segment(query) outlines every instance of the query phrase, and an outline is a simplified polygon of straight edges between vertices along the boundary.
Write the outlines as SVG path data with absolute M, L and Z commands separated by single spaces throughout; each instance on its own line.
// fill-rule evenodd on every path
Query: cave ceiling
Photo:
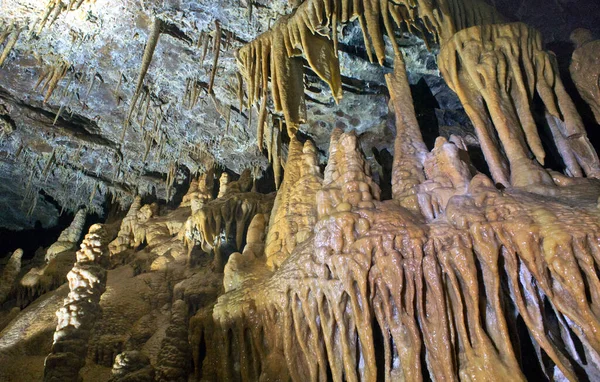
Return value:
M 256 126 L 260 104 L 248 108 L 245 87 L 236 62 L 236 51 L 269 29 L 282 16 L 293 11 L 288 1 L 77 1 L 67 5 L 53 1 L 2 0 L 0 8 L 0 37 L 3 41 L 0 74 L 0 174 L 0 226 L 14 229 L 31 228 L 37 221 L 46 227 L 56 224 L 58 215 L 85 206 L 92 212 L 103 214 L 107 201 L 128 205 L 137 194 L 154 196 L 163 201 L 171 200 L 177 186 L 188 182 L 189 176 L 213 166 L 239 174 L 245 169 L 252 169 L 254 177 L 261 177 L 270 170 L 266 150 L 258 151 Z M 362 146 L 372 166 L 378 167 L 371 150 L 390 149 L 394 131 L 387 124 L 388 107 L 384 76 L 393 66 L 389 60 L 381 65 L 369 63 L 358 22 L 346 24 L 340 33 L 339 52 L 343 97 L 337 104 L 328 87 L 305 62 L 304 84 L 308 118 L 299 129 L 316 143 L 321 163 L 325 163 L 332 128 L 353 129 L 363 135 Z M 457 98 L 441 79 L 436 60 L 438 48 L 429 36 L 406 33 L 396 35 L 405 56 L 410 83 L 414 85 L 421 82 L 436 99 L 436 118 L 440 128 L 462 136 L 469 144 L 477 146 L 478 142 Z M 575 9 L 565 1 L 545 2 L 547 16 L 536 13 L 533 2 L 497 0 L 494 4 L 512 19 L 519 18 L 540 27 L 549 41 L 566 41 L 571 30 L 580 23 L 593 25 L 593 6 L 580 1 Z M 270 116 L 281 117 L 270 102 L 267 108 Z M 550 16 L 556 20 L 551 29 L 547 28 Z M 154 52 L 149 56 L 146 48 L 155 44 Z M 391 44 L 386 39 L 386 50 L 391 52 Z

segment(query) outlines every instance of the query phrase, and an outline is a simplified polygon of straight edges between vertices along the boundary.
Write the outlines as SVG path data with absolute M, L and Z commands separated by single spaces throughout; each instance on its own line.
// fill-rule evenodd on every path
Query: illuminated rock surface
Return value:
M 599 118 L 597 32 L 584 15 L 569 21 L 567 15 L 590 10 L 585 0 L 571 11 L 565 1 L 550 2 L 540 16 L 521 0 L 355 0 L 181 2 L 30 1 L 6 0 L 0 8 L 0 212 L 0 226 L 29 231 L 0 231 L 0 243 L 11 253 L 0 259 L 0 381 L 244 381 L 599 380 L 600 376 L 600 165 L 596 150 Z M 557 24 L 548 46 L 541 39 L 553 17 Z M 572 51 L 561 50 L 570 33 Z

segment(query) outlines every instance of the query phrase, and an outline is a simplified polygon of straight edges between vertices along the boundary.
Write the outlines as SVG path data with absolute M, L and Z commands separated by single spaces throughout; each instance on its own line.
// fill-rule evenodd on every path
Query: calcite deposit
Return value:
M 504 16 L 494 0 L 338 0 L 136 3 L 51 0 L 43 7 L 22 0 L 10 0 L 8 10 L 0 9 L 0 164 L 31 167 L 26 184 L 8 195 L 23 195 L 29 218 L 50 213 L 47 204 L 71 214 L 52 240 L 31 252 L 29 240 L 44 244 L 45 229 L 39 225 L 9 242 L 10 254 L 0 260 L 0 381 L 526 381 L 591 381 L 600 379 L 600 163 L 595 147 L 600 116 L 595 31 L 579 28 L 572 33 L 573 52 L 551 51 L 536 28 L 525 23 L 526 6 Z M 28 77 L 37 97 L 18 95 L 18 80 L 1 73 L 43 67 Z M 96 67 L 83 69 L 76 45 L 97 48 Z M 70 43 L 50 36 L 72 24 Z M 125 56 L 118 43 L 139 45 L 138 54 Z M 37 132 L 26 129 L 23 120 L 44 127 Z M 26 222 L 6 215 L 1 221 Z

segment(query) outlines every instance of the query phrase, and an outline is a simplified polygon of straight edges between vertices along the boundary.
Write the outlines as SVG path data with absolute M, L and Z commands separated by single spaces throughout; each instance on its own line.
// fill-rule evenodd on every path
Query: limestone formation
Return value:
M 23 254 L 23 249 L 16 249 L 10 257 L 7 264 L 3 267 L 2 272 L 0 275 L 0 305 L 5 302 L 7 298 L 12 291 L 15 285 L 14 285 L 18 275 L 21 270 L 21 261 Z
M 581 106 L 560 74 L 557 56 L 545 49 L 539 31 L 521 22 L 508 23 L 484 0 L 321 0 L 254 2 L 141 2 L 132 4 L 52 0 L 45 6 L 8 0 L 11 6 L 0 9 L 0 120 L 6 127 L 0 137 L 0 175 L 22 155 L 30 172 L 23 193 L 37 197 L 28 210 L 52 200 L 49 191 L 64 167 L 79 165 L 77 179 L 60 178 L 79 213 L 51 247 L 42 244 L 31 260 L 20 250 L 0 261 L 0 380 L 45 381 L 526 381 L 600 381 L 600 161 L 592 144 L 597 135 L 579 114 Z M 597 66 L 591 31 L 579 30 L 571 36 L 577 46 L 571 67 L 574 84 L 596 112 Z M 69 22 L 72 40 L 84 45 L 113 35 L 114 44 L 93 51 L 99 65 L 83 69 L 75 46 L 54 34 Z M 95 202 L 106 207 L 105 224 L 92 225 L 72 260 L 74 248 Z M 17 95 L 22 80 L 3 74 L 17 63 L 26 66 L 36 94 Z M 45 231 L 39 228 L 14 235 L 44 244 Z M 0 181 L 0 198 L 19 195 L 21 184 L 5 188 Z M 110 164 L 88 152 L 110 152 Z M 48 34 L 57 39 L 49 49 L 40 47 Z M 128 56 L 117 45 L 140 45 Z M 85 142 L 74 160 L 72 141 Z M 27 134 L 23 119 L 41 129 Z M 26 18 L 36 8 L 39 20 Z M 85 202 L 77 193 L 86 187 Z M 122 130 L 111 129 L 117 119 Z M 4 15 L 17 16 L 6 24 Z
M 578 29 L 570 36 L 576 48 L 573 54 L 570 69 L 570 74 L 582 97 L 590 106 L 599 125 L 600 123 L 600 53 L 600 40 L 594 40 L 592 35 L 589 30 Z
M 106 265 L 108 264 L 107 233 L 102 225 L 93 225 L 81 244 L 81 248 L 77 253 L 77 260 L 68 276 L 70 293 L 64 302 L 64 306 L 57 311 L 58 322 L 54 336 L 52 351 L 45 360 L 44 381 L 78 381 L 80 369 L 85 365 L 90 333 L 97 319 L 101 318 L 101 311 L 99 307 L 100 297 L 104 293 L 106 284 Z
M 117 254 L 127 249 L 131 244 L 133 238 L 135 226 L 138 218 L 138 213 L 142 206 L 142 200 L 140 196 L 137 196 L 130 207 L 127 215 L 123 218 L 117 238 L 110 243 L 109 247 L 111 254 Z
M 173 303 L 171 310 L 171 322 L 169 326 L 166 330 L 166 335 L 162 343 L 157 362 L 155 381 L 187 381 L 187 370 L 189 370 L 190 360 L 190 349 L 188 341 L 188 308 L 183 300 L 178 300 Z
M 200 175 L 196 178 L 192 179 L 187 193 L 183 198 L 181 205 L 183 207 L 190 206 L 192 213 L 196 213 L 204 204 L 213 198 L 214 178 L 214 171 L 212 168 L 208 171 Z
M 541 37 L 537 31 L 521 23 L 473 26 L 457 33 L 443 45 L 440 55 L 440 69 L 451 88 L 456 91 L 475 127 L 494 180 L 504 185 L 524 186 L 537 183 L 551 183 L 551 179 L 540 166 L 544 164 L 546 154 L 539 136 L 532 112 L 533 95 L 539 95 L 554 127 L 553 134 L 567 167 L 565 171 L 573 176 L 587 175 L 593 177 L 600 176 L 600 166 L 597 154 L 589 142 L 582 121 L 557 72 L 554 56 L 542 50 Z
M 127 381 L 149 382 L 154 381 L 154 371 L 151 366 L 149 358 L 139 351 L 127 351 L 119 354 L 116 358 L 112 370 L 112 374 L 110 382 L 129 382 Z
M 248 86 L 248 103 L 252 105 L 260 99 L 261 103 L 258 124 L 258 144 L 262 148 L 262 133 L 264 129 L 269 78 L 271 78 L 271 93 L 275 110 L 283 112 L 288 128 L 293 133 L 299 124 L 306 121 L 304 97 L 303 72 L 301 56 L 305 57 L 313 71 L 328 84 L 337 102 L 343 97 L 338 56 L 338 27 L 358 18 L 363 33 L 364 42 L 370 61 L 374 62 L 373 51 L 379 64 L 383 65 L 385 58 L 384 30 L 390 38 L 395 54 L 401 54 L 395 38 L 395 29 L 406 28 L 424 36 L 427 32 L 433 34 L 437 40 L 443 41 L 449 38 L 457 31 L 471 26 L 499 22 L 502 18 L 494 9 L 477 0 L 445 0 L 440 2 L 372 0 L 361 1 L 340 0 L 332 2 L 321 0 L 306 0 L 295 9 L 293 14 L 280 18 L 274 27 L 240 50 L 238 56 L 239 66 Z
M 83 209 L 78 211 L 69 227 L 63 231 L 56 242 L 47 250 L 45 258 L 47 263 L 61 253 L 76 248 L 82 232 L 85 223 L 87 212 Z
M 303 145 L 296 138 L 292 138 L 289 149 L 284 180 L 277 194 L 269 222 L 269 229 L 266 239 L 266 246 L 264 250 L 268 265 L 271 269 L 280 267 L 282 261 L 286 259 L 296 246 L 308 238 L 316 221 L 316 213 L 312 205 L 322 181 L 322 177 L 318 168 L 315 149 L 309 140 Z

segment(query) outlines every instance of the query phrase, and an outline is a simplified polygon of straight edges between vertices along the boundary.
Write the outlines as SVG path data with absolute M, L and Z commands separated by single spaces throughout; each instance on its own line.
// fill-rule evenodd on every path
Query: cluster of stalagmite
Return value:
M 221 175 L 219 191 L 217 198 L 206 203 L 190 217 L 190 221 L 186 225 L 185 237 L 192 240 L 188 242 L 189 250 L 198 242 L 205 252 L 214 254 L 214 265 L 216 269 L 222 270 L 228 255 L 243 248 L 248 228 L 253 217 L 257 214 L 268 214 L 272 208 L 274 195 L 251 192 L 252 182 L 250 171 L 244 171 L 238 181 L 229 181 L 229 176 L 226 172 Z
M 600 280 L 594 270 L 599 260 L 600 216 L 594 200 L 599 190 L 597 181 L 570 182 L 564 187 L 555 187 L 555 202 L 513 189 L 501 194 L 487 177 L 480 174 L 471 179 L 465 162 L 456 159 L 458 146 L 441 139 L 428 157 L 425 184 L 442 176 L 469 189 L 448 200 L 439 219 L 427 225 L 421 214 L 400 207 L 396 200 L 379 202 L 379 192 L 359 151 L 356 136 L 339 132 L 333 134 L 329 161 L 322 186 L 312 206 L 319 216 L 310 239 L 296 247 L 275 273 L 260 273 L 267 259 L 257 255 L 252 266 L 246 266 L 244 272 L 255 269 L 256 275 L 244 275 L 244 279 L 253 281 L 222 295 L 212 314 L 218 328 L 202 333 L 207 349 L 216 349 L 223 340 L 224 346 L 195 361 L 197 370 L 205 370 L 201 377 L 250 380 L 280 377 L 288 373 L 293 380 L 326 380 L 329 374 L 334 380 L 420 379 L 425 374 L 437 379 L 524 379 L 520 343 L 531 342 L 540 360 L 540 370 L 549 378 L 574 380 L 584 374 L 591 378 L 598 376 L 596 330 L 599 320 L 595 305 Z M 518 333 L 514 311 L 523 321 L 531 338 Z M 546 325 L 550 321 L 559 323 L 556 327 Z
M 198 212 L 202 207 L 205 204 L 213 198 L 214 180 L 214 169 L 210 167 L 210 169 L 196 178 L 192 178 L 188 191 L 183 198 L 180 206 L 185 207 L 190 206 L 192 213 Z
M 45 253 L 42 266 L 38 267 L 32 267 L 20 280 L 17 289 L 17 298 L 19 306 L 24 307 L 39 296 L 47 292 L 55 289 L 64 283 L 65 278 L 72 266 L 73 262 L 76 258 L 75 252 L 78 244 L 85 224 L 87 213 L 86 209 L 81 209 L 76 214 L 69 227 L 62 231 L 57 241 L 48 248 Z
M 80 381 L 79 373 L 86 361 L 89 337 L 96 322 L 101 316 L 101 311 L 99 306 L 100 298 L 105 291 L 106 279 L 106 269 L 108 264 L 107 233 L 103 226 L 97 224 L 92 226 L 81 244 L 81 248 L 77 253 L 77 261 L 67 276 L 70 292 L 63 305 L 57 312 L 58 322 L 54 336 L 52 351 L 45 360 L 44 381 Z
M 477 172 L 469 161 L 466 144 L 460 137 L 438 138 L 432 151 L 426 148 L 416 119 L 402 57 L 397 50 L 394 73 L 386 76 L 396 123 L 395 155 L 392 173 L 392 200 L 380 202 L 380 192 L 359 149 L 356 136 L 335 130 L 332 136 L 328 163 L 322 178 L 306 145 L 304 154 L 292 128 L 286 172 L 268 224 L 263 256 L 259 253 L 262 245 L 248 238 L 249 248 L 231 256 L 225 268 L 225 290 L 209 318 L 203 310 L 190 320 L 193 345 L 209 351 L 193 350 L 196 376 L 206 379 L 379 380 L 456 380 L 525 380 L 530 357 L 522 344 L 530 344 L 539 361 L 536 371 L 553 380 L 600 377 L 597 298 L 600 284 L 596 269 L 600 260 L 600 214 L 595 200 L 600 189 L 595 179 L 600 169 L 597 155 L 589 142 L 581 120 L 560 79 L 552 54 L 543 51 L 539 33 L 521 23 L 489 25 L 500 20 L 491 12 L 457 20 L 441 1 L 433 13 L 429 4 L 416 3 L 412 9 L 441 42 L 440 66 L 446 80 L 458 95 L 475 125 L 493 180 Z M 302 55 L 339 98 L 339 68 L 328 36 L 336 43 L 335 28 L 348 15 L 359 16 L 369 54 L 373 48 L 380 63 L 385 58 L 380 29 L 384 25 L 391 37 L 388 8 L 401 7 L 397 3 L 305 1 L 288 17 L 239 52 L 240 65 L 247 82 L 250 103 L 260 99 L 259 146 L 262 139 L 269 77 L 276 111 L 283 111 L 288 127 L 303 122 Z M 542 103 L 545 121 L 564 163 L 566 176 L 543 169 L 545 153 L 533 115 L 538 96 Z M 254 239 L 264 235 L 263 217 L 257 215 L 251 225 Z M 510 187 L 501 193 L 493 183 Z

